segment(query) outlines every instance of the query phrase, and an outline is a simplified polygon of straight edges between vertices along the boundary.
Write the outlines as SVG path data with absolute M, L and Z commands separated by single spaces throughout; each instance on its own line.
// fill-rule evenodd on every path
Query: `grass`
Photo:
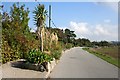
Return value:
M 117 58 L 118 60 L 118 47 L 116 46 L 114 47 L 107 47 L 95 48 L 90 48 L 90 49 L 95 51 L 96 52 L 102 53 L 110 56 L 114 58 Z
M 102 51 L 100 53 L 100 50 L 96 50 L 88 48 L 83 48 L 83 50 L 85 50 L 92 54 L 93 54 L 98 57 L 116 66 L 120 68 L 120 64 L 119 66 L 120 60 L 119 59 L 104 53 L 106 51 L 108 50 L 105 49 L 103 49 L 105 50 L 101 49 Z M 110 49 L 108 49 L 109 52 L 111 49 L 114 49 L 112 48 Z

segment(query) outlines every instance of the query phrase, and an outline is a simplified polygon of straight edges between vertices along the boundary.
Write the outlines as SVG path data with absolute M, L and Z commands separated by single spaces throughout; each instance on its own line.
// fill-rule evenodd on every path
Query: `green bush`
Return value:
M 26 55 L 29 51 L 29 49 L 38 48 L 40 47 L 39 44 L 40 43 L 39 40 L 37 40 L 35 36 L 36 36 L 36 33 L 30 32 L 30 29 L 28 25 L 29 19 L 29 15 L 28 17 L 29 11 L 28 9 L 24 9 L 25 5 L 23 5 L 17 6 L 19 5 L 15 3 L 15 5 L 14 3 L 12 7 L 11 5 L 10 15 L 7 14 L 10 12 L 3 12 L 2 16 L 1 14 L 3 20 L 2 23 L 2 43 L 1 45 L 2 49 L 1 47 L 2 52 L 1 53 L 2 59 L 2 63 L 5 63 L 9 61 L 15 60 L 21 58 L 23 59 L 27 57 L 27 55 Z
M 54 50 L 62 50 L 62 46 L 58 41 L 58 44 L 56 46 L 52 47 Z
M 18 53 L 19 52 L 10 48 L 12 47 L 9 46 L 7 41 L 3 41 L 2 39 L 1 52 L 1 57 L 2 61 L 1 59 L 2 63 L 5 63 L 9 61 L 15 60 L 19 58 Z
M 32 51 L 31 49 L 28 53 L 28 57 L 26 59 L 28 62 L 36 64 L 42 64 L 44 62 L 49 62 L 53 60 L 52 56 L 49 55 L 41 52 L 41 51 L 34 49 Z
M 72 48 L 73 45 L 71 43 L 67 43 L 65 46 L 66 49 L 68 49 Z
M 55 59 L 59 60 L 61 56 L 61 51 L 60 50 L 57 50 L 53 51 L 52 55 Z

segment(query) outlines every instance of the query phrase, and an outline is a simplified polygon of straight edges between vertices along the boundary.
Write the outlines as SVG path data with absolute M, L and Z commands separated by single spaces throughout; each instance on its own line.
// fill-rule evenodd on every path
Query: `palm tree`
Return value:
M 32 12 L 35 14 L 34 17 L 35 24 L 37 27 L 37 34 L 39 39 L 41 43 L 41 47 L 40 49 L 43 53 L 43 38 L 42 40 L 41 30 L 44 26 L 44 25 L 46 18 L 47 10 L 45 10 L 45 8 L 43 4 L 41 5 L 39 4 L 36 8 L 35 6 L 35 10 Z

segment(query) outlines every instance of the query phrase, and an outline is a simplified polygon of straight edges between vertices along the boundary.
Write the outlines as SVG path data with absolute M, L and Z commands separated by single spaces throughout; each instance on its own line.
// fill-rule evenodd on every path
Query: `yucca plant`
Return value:
M 38 37 L 40 40 L 41 44 L 39 45 L 41 45 L 41 49 L 40 49 L 43 53 L 43 46 L 42 35 L 40 35 L 41 33 L 41 29 L 44 25 L 46 18 L 47 10 L 45 10 L 45 8 L 43 4 L 41 5 L 39 4 L 36 8 L 35 6 L 35 10 L 32 12 L 35 14 L 34 17 L 35 24 L 37 27 L 37 33 Z

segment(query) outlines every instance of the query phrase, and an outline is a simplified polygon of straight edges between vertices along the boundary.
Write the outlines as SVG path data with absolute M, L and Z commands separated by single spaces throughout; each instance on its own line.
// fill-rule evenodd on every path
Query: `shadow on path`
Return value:
M 45 65 L 38 65 L 29 63 L 26 61 L 15 61 L 17 62 L 12 62 L 11 65 L 13 67 L 23 69 L 33 70 L 43 72 L 46 70 L 44 66 Z
M 26 61 L 15 61 L 17 62 L 13 62 L 12 61 L 11 66 L 16 68 L 27 69 L 26 63 L 28 62 Z

